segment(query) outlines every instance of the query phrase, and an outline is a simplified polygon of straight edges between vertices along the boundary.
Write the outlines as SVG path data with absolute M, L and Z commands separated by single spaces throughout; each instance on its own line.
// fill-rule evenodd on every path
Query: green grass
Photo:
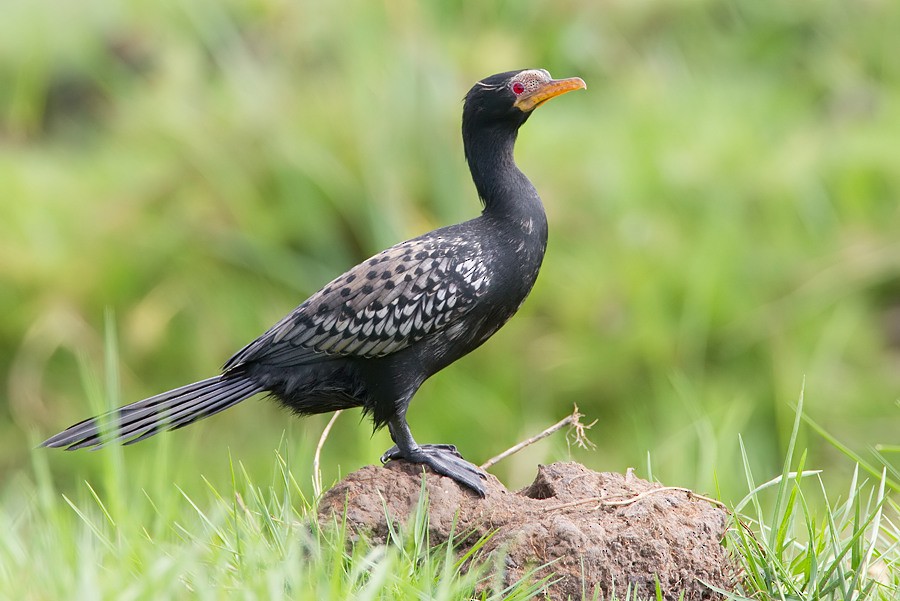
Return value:
M 503 557 L 480 555 L 484 539 L 462 556 L 449 544 L 431 547 L 427 530 L 428 499 L 424 488 L 411 523 L 391 530 L 387 546 L 373 545 L 350 534 L 340 519 L 323 528 L 316 520 L 316 502 L 295 476 L 299 464 L 309 465 L 312 457 L 291 455 L 284 440 L 265 481 L 229 456 L 220 459 L 229 468 L 230 482 L 219 488 L 201 475 L 194 477 L 200 491 L 190 495 L 170 477 L 167 453 L 151 465 L 128 465 L 119 446 L 95 454 L 100 479 L 80 482 L 71 494 L 58 491 L 45 450 L 32 451 L 33 467 L 10 484 L 0 509 L 0 592 L 8 599 L 179 599 L 183 598 L 300 599 L 489 599 L 515 601 L 541 597 L 541 587 L 553 578 L 527 578 L 508 587 L 502 584 Z M 798 455 L 797 440 L 804 413 L 801 396 L 780 475 L 757 485 L 743 441 L 740 446 L 748 494 L 735 505 L 725 542 L 740 568 L 738 586 L 728 598 L 766 600 L 895 599 L 900 592 L 900 506 L 885 495 L 887 477 L 865 482 L 856 468 L 843 498 L 830 499 L 822 471 L 807 468 L 805 452 Z M 113 401 L 117 385 L 114 336 L 108 337 L 109 378 L 92 392 Z M 612 599 L 637 600 L 628 588 L 613 594 Z
M 323 529 L 315 521 L 315 505 L 292 475 L 292 462 L 279 452 L 269 480 L 254 479 L 239 462 L 230 464 L 235 477 L 228 489 L 218 489 L 203 479 L 204 492 L 191 496 L 153 471 L 143 476 L 156 485 L 150 490 L 129 487 L 130 469 L 107 455 L 103 460 L 107 484 L 81 483 L 73 496 L 61 494 L 54 485 L 43 453 L 36 453 L 32 479 L 21 475 L 16 485 L 22 506 L 6 503 L 0 517 L 0 587 L 4 599 L 179 599 L 183 598 L 300 599 L 530 599 L 538 595 L 542 581 L 526 580 L 505 589 L 497 578 L 503 567 L 502 557 L 480 557 L 475 550 L 460 558 L 447 545 L 431 549 L 427 535 L 427 496 L 407 528 L 391 531 L 391 545 L 375 547 L 362 540 L 351 543 L 340 521 Z M 783 476 L 756 487 L 748 468 L 746 475 L 753 492 L 740 502 L 726 541 L 744 571 L 735 599 L 894 599 L 900 592 L 900 534 L 897 505 L 884 497 L 884 481 L 864 482 L 854 477 L 844 498 L 829 502 L 820 473 L 807 471 L 802 479 L 803 458 L 794 472 L 789 453 Z M 824 511 L 812 510 L 812 496 L 826 502 Z M 618 599 L 634 599 L 628 590 L 619 592 Z M 496 586 L 497 593 L 483 593 L 485 586 Z
M 264 483 L 252 479 L 238 462 L 233 487 L 221 492 L 208 483 L 206 493 L 191 497 L 176 486 L 160 486 L 155 490 L 98 490 L 85 481 L 74 498 L 59 494 L 49 480 L 46 463 L 34 466 L 41 484 L 28 486 L 24 492 L 29 506 L 16 516 L 4 512 L 0 518 L 5 533 L 0 548 L 0 596 L 9 599 L 182 599 L 186 597 L 204 599 L 473 599 L 476 587 L 495 582 L 492 574 L 500 564 L 493 560 L 471 561 L 471 569 L 461 573 L 460 564 L 472 560 L 474 554 L 457 557 L 450 547 L 431 548 L 419 516 L 407 530 L 395 530 L 389 546 L 373 546 L 362 541 L 350 544 L 341 525 L 323 529 L 316 523 L 314 510 L 290 472 L 290 464 L 279 454 L 271 481 Z M 514 601 L 529 598 L 538 584 L 523 583 L 479 598 Z
M 797 436 L 803 415 L 803 399 L 801 395 L 782 472 L 778 477 L 758 486 L 754 482 L 746 447 L 741 444 L 746 480 L 751 493 L 735 506 L 735 520 L 727 538 L 744 577 L 740 598 L 813 600 L 834 599 L 895 599 L 900 593 L 900 506 L 885 495 L 887 479 L 886 469 L 875 482 L 861 482 L 858 465 L 843 499 L 829 499 L 821 470 L 805 470 L 806 452 L 795 458 Z M 774 487 L 774 498 L 765 498 L 762 492 Z M 813 485 L 804 485 L 803 478 L 812 479 Z

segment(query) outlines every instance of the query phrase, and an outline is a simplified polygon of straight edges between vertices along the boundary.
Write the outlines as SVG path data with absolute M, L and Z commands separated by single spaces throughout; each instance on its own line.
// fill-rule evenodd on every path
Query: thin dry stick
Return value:
M 313 462 L 313 480 L 314 494 L 315 498 L 319 498 L 322 492 L 321 473 L 319 468 L 321 451 L 333 425 L 343 410 L 336 410 L 321 434 L 315 450 Z
M 648 496 L 662 492 L 671 491 L 679 491 L 684 492 L 689 495 L 712 504 L 728 511 L 727 505 L 717 500 L 699 494 L 687 488 L 670 486 L 648 490 L 631 497 L 623 498 L 619 496 L 597 497 L 591 497 L 571 502 L 545 508 L 545 511 L 550 511 L 568 508 L 590 503 L 597 503 L 597 508 L 608 506 L 624 506 L 632 504 Z
M 574 430 L 575 441 L 577 445 L 583 448 L 587 448 L 595 446 L 586 437 L 585 431 L 593 426 L 596 422 L 596 420 L 590 424 L 585 425 L 580 422 L 580 418 L 585 416 L 578 411 L 577 405 L 574 405 L 573 413 L 545 430 L 537 435 L 519 443 L 487 461 L 480 466 L 481 469 L 486 470 L 502 460 L 546 437 L 570 424 Z

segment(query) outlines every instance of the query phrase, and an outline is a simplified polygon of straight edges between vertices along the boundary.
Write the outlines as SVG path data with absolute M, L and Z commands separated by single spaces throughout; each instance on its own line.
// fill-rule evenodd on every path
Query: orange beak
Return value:
M 582 89 L 586 89 L 586 83 L 580 78 L 575 77 L 556 80 L 551 80 L 543 84 L 526 94 L 519 96 L 513 105 L 524 112 L 530 112 L 545 102 L 553 98 L 574 90 Z

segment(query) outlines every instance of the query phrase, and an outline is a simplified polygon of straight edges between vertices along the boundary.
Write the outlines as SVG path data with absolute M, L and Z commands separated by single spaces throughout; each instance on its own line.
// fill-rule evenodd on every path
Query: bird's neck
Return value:
M 484 129 L 464 136 L 465 153 L 476 189 L 485 207 L 483 213 L 487 217 L 505 220 L 539 222 L 545 224 L 546 220 L 542 203 L 535 188 L 526 176 L 516 166 L 513 155 L 516 138 L 516 131 Z

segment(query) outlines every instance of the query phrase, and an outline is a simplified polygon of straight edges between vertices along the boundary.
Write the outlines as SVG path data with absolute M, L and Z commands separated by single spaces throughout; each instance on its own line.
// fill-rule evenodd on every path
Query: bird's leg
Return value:
M 462 457 L 455 445 L 449 444 L 427 444 L 419 446 L 413 438 L 404 415 L 401 415 L 396 418 L 388 422 L 388 427 L 391 437 L 395 444 L 382 455 L 381 460 L 383 464 L 393 459 L 399 459 L 405 457 L 401 450 L 401 446 L 405 449 L 419 450 L 423 448 L 448 452 L 460 458 Z M 396 435 L 393 424 L 397 422 L 401 424 L 399 431 Z M 402 445 L 398 440 L 403 440 Z
M 477 467 L 464 459 L 454 445 L 444 444 L 418 445 L 413 438 L 404 415 L 397 415 L 388 422 L 389 430 L 395 445 L 383 454 L 381 458 L 382 463 L 397 459 L 404 459 L 411 462 L 423 464 L 430 467 L 437 473 L 451 478 L 460 484 L 473 490 L 480 496 L 485 496 L 485 490 L 482 480 L 486 479 L 486 474 Z

